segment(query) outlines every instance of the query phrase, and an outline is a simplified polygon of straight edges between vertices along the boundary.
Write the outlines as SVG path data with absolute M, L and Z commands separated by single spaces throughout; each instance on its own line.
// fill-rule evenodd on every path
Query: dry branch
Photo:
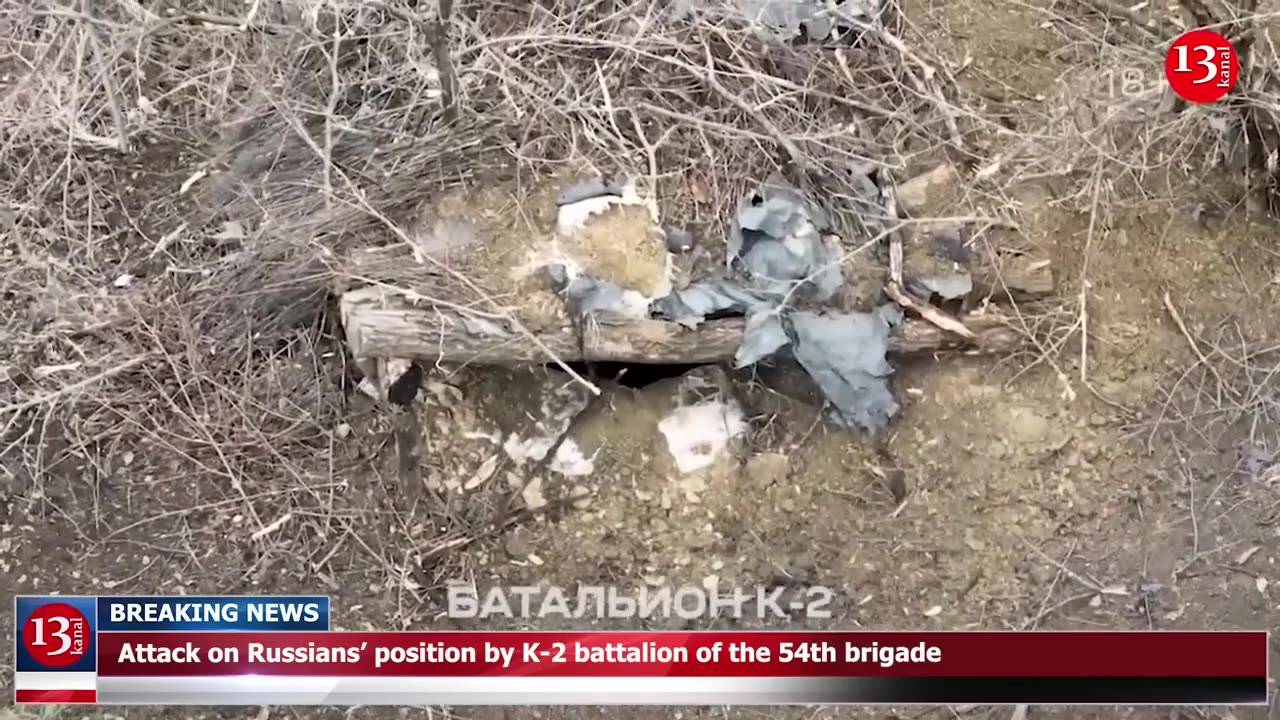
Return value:
M 342 313 L 349 347 L 356 358 L 400 357 L 425 359 L 436 362 L 505 365 L 545 362 L 545 352 L 512 331 L 503 335 L 476 333 L 463 312 L 414 306 L 388 297 L 386 291 L 374 287 L 347 292 L 342 299 Z M 696 364 L 731 360 L 743 338 L 744 320 L 735 318 L 709 321 L 692 330 L 664 320 L 645 320 L 619 324 L 597 324 L 588 331 L 581 350 L 574 330 L 569 324 L 529 328 L 548 347 L 563 360 L 657 364 Z M 1002 354 L 1021 348 L 1025 340 L 1001 315 L 989 313 L 963 319 L 974 339 L 968 342 L 927 322 L 908 319 L 891 343 L 891 351 L 898 354 L 927 354 L 943 351 L 960 351 L 972 354 Z

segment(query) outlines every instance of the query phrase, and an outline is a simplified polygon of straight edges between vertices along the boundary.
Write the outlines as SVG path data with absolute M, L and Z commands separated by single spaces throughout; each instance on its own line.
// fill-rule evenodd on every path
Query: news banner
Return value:
M 710 705 L 857 704 L 1119 704 L 1263 705 L 1267 700 L 1267 632 L 905 632 L 781 631 L 616 632 L 482 631 L 333 632 L 328 597 L 20 597 L 16 598 L 16 702 L 41 704 L 160 705 Z

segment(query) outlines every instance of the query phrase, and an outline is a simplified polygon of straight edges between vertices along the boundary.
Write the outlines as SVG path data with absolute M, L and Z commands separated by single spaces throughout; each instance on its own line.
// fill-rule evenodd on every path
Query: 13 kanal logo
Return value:
M 1227 95 L 1238 80 L 1239 70 L 1239 60 L 1234 48 L 1223 36 L 1214 31 L 1201 29 L 1187 32 L 1177 38 L 1170 47 L 1165 58 L 1165 72 L 1168 83 L 1175 93 L 1189 102 L 1206 103 L 1218 100 Z
M 51 603 L 40 607 L 33 611 L 22 626 L 22 645 L 36 663 L 47 668 L 62 668 L 73 664 L 83 657 L 89 645 L 89 621 L 79 609 L 65 603 Z

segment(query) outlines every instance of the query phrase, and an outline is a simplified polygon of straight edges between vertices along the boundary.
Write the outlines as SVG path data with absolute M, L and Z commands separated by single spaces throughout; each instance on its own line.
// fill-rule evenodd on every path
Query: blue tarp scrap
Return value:
M 792 353 L 832 404 L 832 420 L 847 427 L 860 427 L 873 432 L 884 429 L 899 410 L 889 380 L 893 370 L 886 357 L 890 336 L 903 320 L 902 310 L 895 305 L 885 305 L 873 313 L 826 315 L 809 312 L 795 312 L 784 315 L 784 325 L 788 325 Z
M 561 265 L 551 265 L 547 270 L 553 286 L 561 296 L 569 313 L 576 319 L 580 320 L 589 317 L 605 318 L 614 317 L 622 318 L 629 317 L 628 306 L 625 301 L 623 288 L 611 281 L 599 279 L 583 274 L 577 274 L 571 277 L 567 268 Z
M 770 309 L 779 305 L 784 295 L 741 287 L 736 281 L 726 277 L 719 279 L 711 279 L 692 284 L 682 290 L 675 291 L 654 303 L 653 308 L 657 314 L 692 328 L 709 318 L 730 315 L 737 316 L 746 315 L 758 308 Z
M 889 382 L 893 369 L 887 360 L 890 337 L 903 320 L 902 310 L 895 305 L 885 305 L 870 313 L 821 313 L 809 311 L 761 311 L 748 316 L 743 339 L 735 359 L 735 367 L 744 368 L 766 359 L 788 348 L 795 359 L 814 381 L 832 406 L 832 419 L 844 427 L 856 426 L 874 432 L 884 429 L 899 409 Z
M 745 332 L 735 356 L 735 366 L 743 369 L 788 350 L 820 388 L 832 407 L 832 419 L 840 425 L 878 432 L 900 411 L 888 380 L 893 371 L 887 359 L 890 338 L 903 319 L 900 308 L 888 304 L 870 313 L 800 310 L 795 306 L 801 300 L 807 308 L 828 304 L 840 291 L 844 282 L 839 253 L 823 240 L 831 225 L 824 210 L 775 177 L 744 196 L 729 233 L 725 271 L 654 301 L 650 313 L 692 327 L 712 317 L 731 315 L 746 317 Z M 607 280 L 578 276 L 571 278 L 563 267 L 553 267 L 550 275 L 576 316 L 622 312 L 622 289 Z M 563 196 L 578 201 L 615 192 L 606 182 L 571 187 Z
M 893 371 L 887 360 L 890 338 L 903 319 L 900 308 L 889 304 L 871 313 L 798 311 L 790 301 L 802 297 L 818 305 L 829 302 L 844 286 L 839 255 L 823 241 L 823 235 L 831 230 L 829 219 L 821 208 L 775 177 L 744 196 L 728 237 L 727 265 L 743 269 L 748 277 L 737 281 L 730 276 L 695 284 L 658 302 L 655 309 L 677 322 L 691 325 L 709 316 L 730 312 L 746 316 L 744 335 L 735 356 L 735 367 L 746 368 L 788 349 L 832 404 L 832 419 L 842 426 L 855 426 L 874 432 L 884 429 L 899 410 L 888 379 Z
M 727 243 L 726 262 L 732 268 L 736 262 L 749 274 L 751 286 L 755 289 L 784 296 L 803 284 L 806 299 L 819 304 L 827 302 L 837 294 L 844 283 L 839 254 L 829 247 L 823 237 L 832 230 L 826 211 L 774 176 L 740 200 L 736 221 L 731 225 Z

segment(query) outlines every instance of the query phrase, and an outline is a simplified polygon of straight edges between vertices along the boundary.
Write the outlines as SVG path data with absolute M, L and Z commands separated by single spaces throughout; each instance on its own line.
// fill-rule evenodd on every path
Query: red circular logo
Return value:
M 1169 48 L 1165 61 L 1165 72 L 1168 83 L 1175 93 L 1189 102 L 1204 103 L 1216 101 L 1227 95 L 1238 80 L 1239 70 L 1238 56 L 1229 42 L 1219 33 L 1209 30 L 1194 30 L 1185 33 L 1176 39 Z
M 22 645 L 34 661 L 46 667 L 59 668 L 74 664 L 84 656 L 89 646 L 89 622 L 82 612 L 67 603 L 52 603 L 38 608 L 25 621 L 22 631 Z

